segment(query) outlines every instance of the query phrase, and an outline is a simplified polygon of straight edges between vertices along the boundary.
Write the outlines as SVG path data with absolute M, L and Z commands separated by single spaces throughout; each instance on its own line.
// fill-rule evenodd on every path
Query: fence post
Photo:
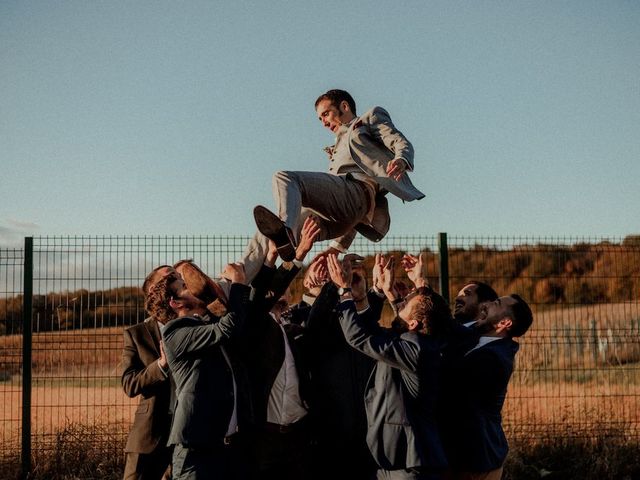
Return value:
M 597 322 L 595 318 L 593 318 L 590 323 L 591 338 L 592 348 L 592 355 L 595 368 L 597 368 L 599 363 L 599 336 L 597 326 Z
M 25 479 L 29 476 L 31 469 L 31 407 L 32 385 L 32 312 L 33 284 L 33 237 L 25 237 L 24 251 L 23 292 L 23 328 L 22 357 L 22 443 L 21 447 L 22 473 L 22 478 Z
M 449 292 L 449 274 L 448 255 L 447 236 L 446 232 L 440 232 L 438 241 L 439 255 L 439 285 L 440 293 L 447 303 L 450 303 Z

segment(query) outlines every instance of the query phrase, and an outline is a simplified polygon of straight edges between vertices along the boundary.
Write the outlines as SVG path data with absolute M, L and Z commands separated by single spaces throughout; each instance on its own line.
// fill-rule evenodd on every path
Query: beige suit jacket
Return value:
M 370 177 L 385 190 L 405 201 L 417 200 L 426 196 L 414 186 L 406 172 L 398 182 L 387 175 L 386 169 L 389 162 L 396 159 L 402 159 L 406 161 L 411 171 L 414 167 L 413 159 L 414 155 L 413 146 L 406 138 L 393 124 L 387 111 L 380 107 L 374 107 L 356 119 L 350 126 L 348 134 L 350 151 L 353 161 Z
M 425 195 L 414 186 L 409 177 L 408 173 L 403 174 L 399 181 L 389 177 L 386 172 L 387 164 L 396 159 L 403 159 L 408 165 L 408 170 L 414 170 L 414 148 L 407 139 L 393 124 L 387 111 L 381 107 L 374 107 L 363 114 L 352 122 L 347 133 L 350 153 L 352 159 L 367 177 L 371 178 L 380 188 L 380 193 L 376 196 L 374 214 L 371 222 L 358 224 L 353 231 L 349 232 L 334 241 L 344 249 L 348 248 L 355 236 L 356 230 L 370 240 L 377 242 L 384 238 L 390 227 L 390 220 L 387 201 L 383 194 L 389 192 L 405 201 L 421 200 Z

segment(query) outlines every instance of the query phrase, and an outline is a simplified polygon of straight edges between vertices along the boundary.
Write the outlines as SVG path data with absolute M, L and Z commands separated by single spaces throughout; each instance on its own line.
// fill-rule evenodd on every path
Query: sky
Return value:
M 313 107 L 316 97 L 332 87 L 350 91 L 361 113 L 378 104 L 388 110 L 395 125 L 415 146 L 415 170 L 410 177 L 427 198 L 407 204 L 391 198 L 391 235 L 433 235 L 438 232 L 475 236 L 623 236 L 640 232 L 640 3 L 636 1 L 376 1 L 115 1 L 1 1 L 0 10 L 0 246 L 22 245 L 24 235 L 250 235 L 255 228 L 251 212 L 257 203 L 272 207 L 271 176 L 278 170 L 326 171 L 328 162 L 322 147 L 333 144 L 332 134 L 320 125 Z

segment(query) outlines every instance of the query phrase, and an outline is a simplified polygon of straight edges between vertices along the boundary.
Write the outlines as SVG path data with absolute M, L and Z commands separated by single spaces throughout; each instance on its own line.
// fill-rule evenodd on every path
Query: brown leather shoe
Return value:
M 296 242 L 294 235 L 290 228 L 286 226 L 282 220 L 276 215 L 265 207 L 259 205 L 254 208 L 254 217 L 258 230 L 264 235 L 275 243 L 279 255 L 283 261 L 291 261 L 295 258 Z

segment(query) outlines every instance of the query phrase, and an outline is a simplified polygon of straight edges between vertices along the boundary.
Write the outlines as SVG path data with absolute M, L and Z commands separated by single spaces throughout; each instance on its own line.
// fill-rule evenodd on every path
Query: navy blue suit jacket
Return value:
M 415 467 L 436 470 L 446 468 L 446 461 L 435 419 L 440 355 L 440 344 L 434 337 L 413 332 L 408 332 L 400 335 L 385 329 L 370 330 L 365 321 L 357 315 L 353 301 L 347 301 L 338 305 L 341 325 L 346 339 L 351 346 L 373 358 L 376 362 L 366 388 L 365 405 L 368 422 L 367 444 L 378 465 L 384 470 L 395 470 Z
M 502 428 L 501 410 L 505 399 L 509 380 L 513 371 L 514 361 L 519 344 L 509 338 L 502 338 L 469 352 L 461 352 L 452 358 L 447 358 L 447 366 L 443 378 L 443 393 L 441 406 L 442 418 L 442 432 L 449 461 L 455 470 L 474 472 L 487 472 L 498 468 L 504 464 L 508 451 L 508 444 Z

